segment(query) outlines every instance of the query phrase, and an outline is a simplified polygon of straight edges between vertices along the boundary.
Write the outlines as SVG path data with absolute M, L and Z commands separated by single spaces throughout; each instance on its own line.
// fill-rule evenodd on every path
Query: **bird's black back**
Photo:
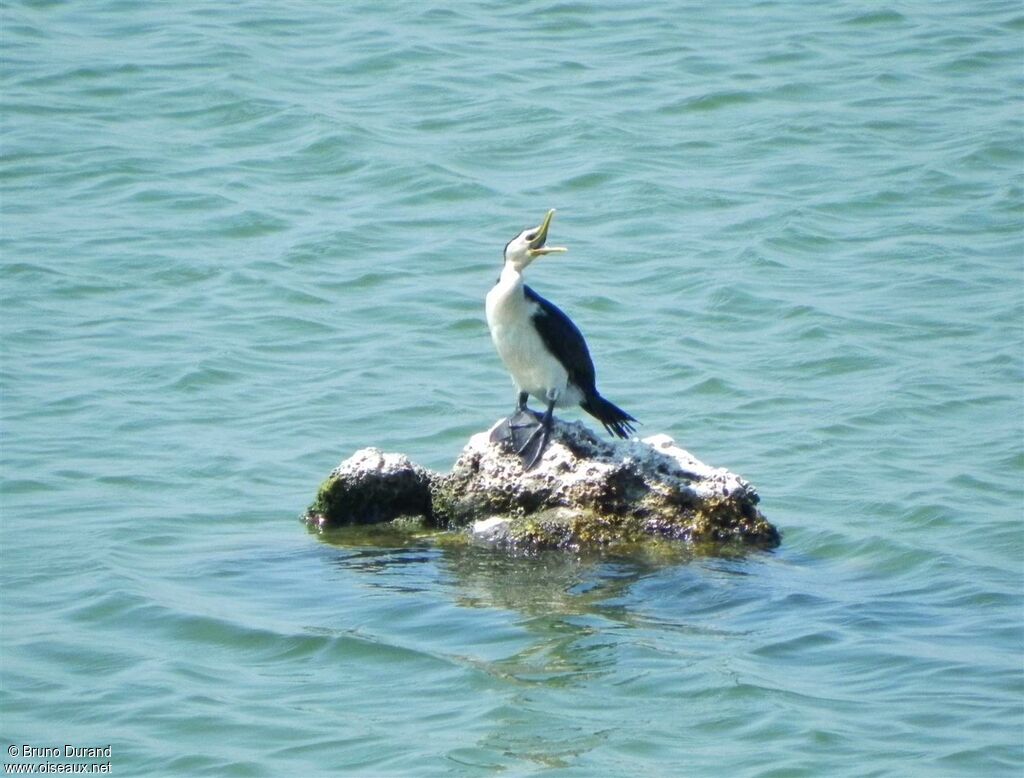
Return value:
M 555 305 L 538 294 L 528 286 L 524 285 L 524 293 L 527 299 L 538 305 L 538 310 L 533 316 L 533 322 L 545 346 L 567 369 L 569 381 L 580 389 L 587 398 L 596 395 L 595 372 L 593 362 L 583 335 L 567 315 Z

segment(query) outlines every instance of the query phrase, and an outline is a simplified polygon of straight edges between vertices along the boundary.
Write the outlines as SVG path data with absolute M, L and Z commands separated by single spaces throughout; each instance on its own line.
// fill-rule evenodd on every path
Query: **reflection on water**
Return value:
M 519 555 L 468 543 L 449 534 L 412 536 L 378 528 L 354 527 L 320 535 L 328 560 L 322 595 L 341 598 L 353 608 L 344 621 L 358 620 L 363 608 L 377 615 L 386 606 L 389 615 L 360 629 L 384 647 L 398 639 L 402 647 L 461 672 L 476 715 L 471 739 L 446 754 L 446 759 L 458 765 L 517 770 L 527 764 L 543 768 L 575 766 L 600 753 L 616 740 L 674 743 L 682 725 L 659 714 L 690 694 L 693 715 L 703 715 L 740 682 L 734 667 L 719 656 L 724 644 L 749 641 L 747 630 L 734 621 L 763 605 L 762 578 L 747 575 L 751 567 L 776 558 L 771 553 L 753 552 L 748 557 L 703 555 L 683 544 L 658 544 L 624 551 L 575 554 L 553 551 Z M 759 687 L 727 698 L 729 707 L 749 705 L 749 695 L 764 693 Z
M 363 586 L 395 592 L 423 591 L 427 581 L 436 580 L 436 591 L 455 607 L 510 612 L 528 640 L 513 652 L 498 659 L 485 660 L 464 654 L 458 660 L 501 679 L 529 685 L 569 686 L 607 674 L 614 662 L 618 640 L 609 637 L 628 630 L 672 630 L 678 632 L 706 633 L 708 628 L 676 622 L 637 610 L 634 586 L 667 573 L 676 578 L 696 558 L 706 565 L 697 578 L 711 574 L 744 575 L 742 558 L 736 549 L 713 561 L 684 543 L 660 542 L 623 551 L 593 551 L 582 555 L 551 550 L 517 554 L 474 544 L 449 533 L 408 534 L 388 528 L 356 526 L 320 534 L 322 542 L 339 550 L 335 566 L 364 575 Z

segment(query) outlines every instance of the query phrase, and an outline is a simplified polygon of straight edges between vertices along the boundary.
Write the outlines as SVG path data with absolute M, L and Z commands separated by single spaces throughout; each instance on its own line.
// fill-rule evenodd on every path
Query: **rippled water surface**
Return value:
M 111 745 L 114 775 L 685 775 L 796 776 L 1019 775 L 1024 766 L 1024 668 L 1022 664 L 1024 265 L 1022 230 L 1024 11 L 1018 2 L 650 2 L 278 3 L 10 2 L 2 10 L 2 615 L 0 729 L 6 745 Z M 316 537 L 297 520 L 324 474 L 356 448 L 372 444 L 447 469 L 467 437 L 509 410 L 513 396 L 483 324 L 482 298 L 497 274 L 504 242 L 557 206 L 552 240 L 571 249 L 530 268 L 530 283 L 569 311 L 588 335 L 605 395 L 706 461 L 744 474 L 785 536 L 779 550 L 735 559 L 670 555 L 512 558 L 491 551 L 369 534 Z

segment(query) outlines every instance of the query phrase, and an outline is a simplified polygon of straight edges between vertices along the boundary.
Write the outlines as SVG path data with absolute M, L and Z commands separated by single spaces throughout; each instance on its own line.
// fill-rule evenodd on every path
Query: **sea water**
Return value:
M 279 3 L 12 2 L 2 9 L 2 363 L 1 731 L 11 764 L 36 763 L 19 749 L 110 749 L 111 772 L 120 775 L 1018 776 L 1024 765 L 1024 666 L 1022 660 L 1024 265 L 1022 226 L 1024 11 L 1018 2 L 598 2 Z M 744 556 L 545 554 L 529 557 L 362 532 L 318 537 L 297 519 L 331 467 L 368 444 L 446 470 L 468 438 L 511 410 L 515 394 L 486 333 L 482 299 L 499 272 L 504 243 L 555 207 L 551 241 L 570 252 L 536 261 L 527 280 L 571 315 L 588 337 L 603 394 L 642 421 L 641 435 L 666 433 L 703 460 L 738 472 L 755 484 L 783 545 Z

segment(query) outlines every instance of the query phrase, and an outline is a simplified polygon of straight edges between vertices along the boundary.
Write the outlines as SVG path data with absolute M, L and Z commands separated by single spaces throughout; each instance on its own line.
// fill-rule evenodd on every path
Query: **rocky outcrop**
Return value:
M 307 513 L 307 521 L 321 528 L 356 523 L 372 523 L 419 518 L 421 523 L 445 529 L 463 530 L 478 541 L 520 548 L 568 548 L 630 544 L 662 537 L 696 543 L 739 543 L 764 547 L 778 546 L 779 534 L 757 509 L 759 498 L 753 487 L 734 473 L 702 463 L 664 435 L 626 441 L 610 441 L 599 438 L 580 422 L 555 421 L 548 448 L 536 468 L 525 472 L 518 457 L 489 442 L 489 431 L 472 436 L 449 474 L 426 471 L 403 456 L 364 448 L 331 472 Z
M 320 527 L 356 524 L 378 524 L 404 517 L 429 517 L 433 515 L 430 484 L 437 475 L 411 462 L 404 454 L 386 453 L 374 448 L 366 448 L 358 451 L 334 469 L 321 486 L 314 502 L 306 512 L 307 521 L 315 521 Z

